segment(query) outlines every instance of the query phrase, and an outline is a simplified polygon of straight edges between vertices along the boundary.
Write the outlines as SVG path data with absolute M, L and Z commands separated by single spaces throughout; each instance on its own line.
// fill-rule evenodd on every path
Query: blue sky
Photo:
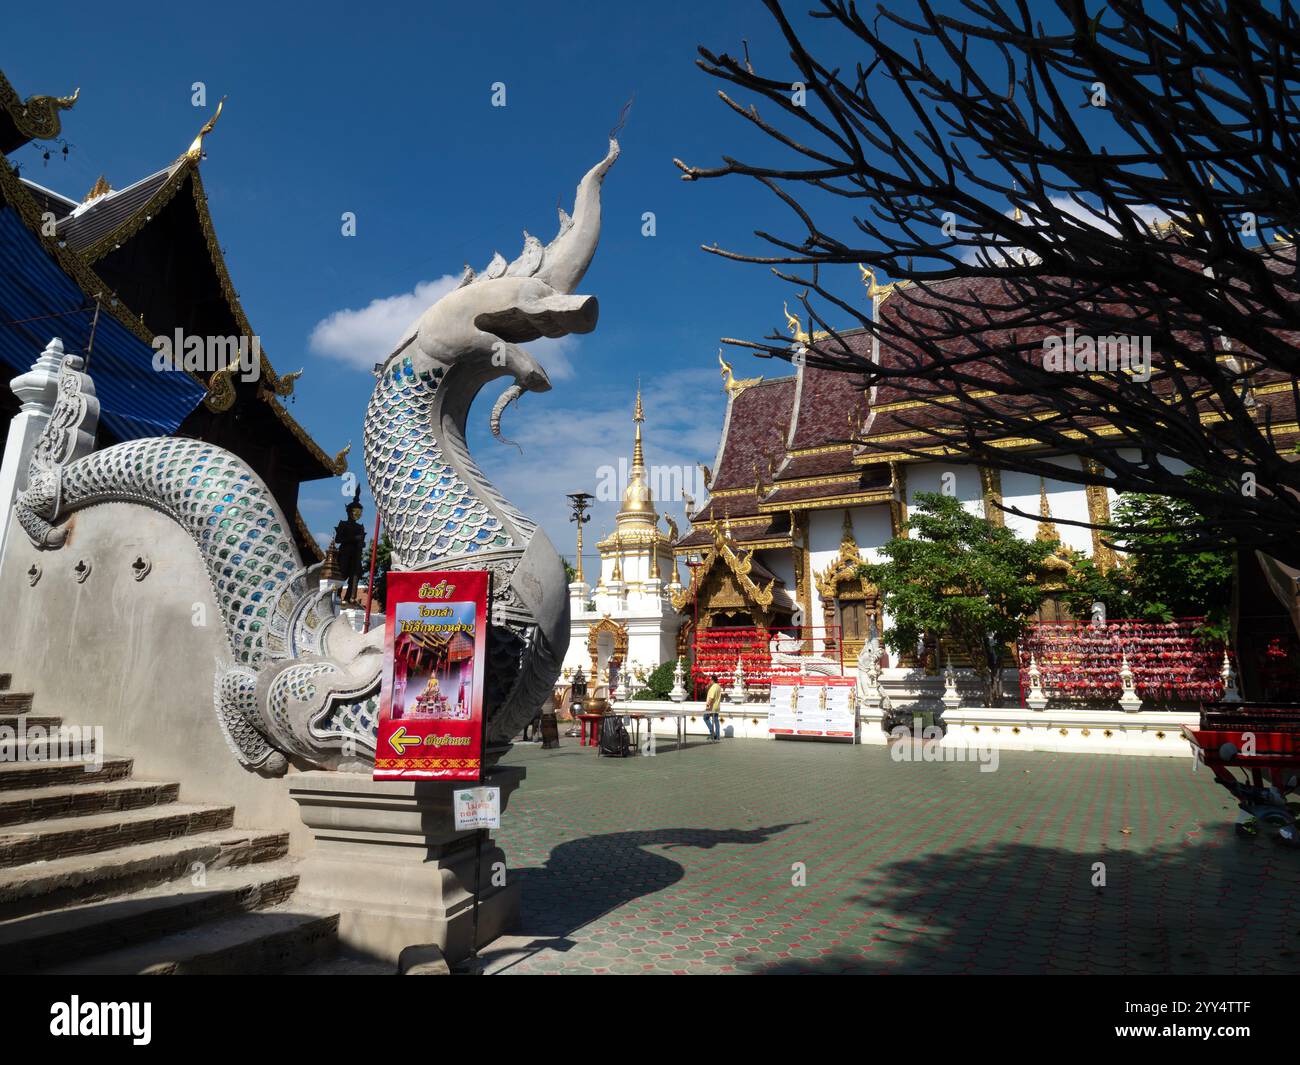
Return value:
M 238 3 L 131 5 L 106 16 L 102 5 L 64 4 L 53 37 L 47 12 L 28 4 L 6 12 L 0 64 L 21 94 L 83 92 L 63 124 L 71 158 L 43 165 L 34 147 L 17 153 L 25 176 L 80 199 L 102 172 L 117 189 L 161 167 L 184 150 L 220 96 L 229 96 L 221 122 L 208 139 L 203 173 L 220 239 L 248 314 L 277 370 L 305 369 L 290 409 L 330 454 L 352 440 L 354 470 L 361 472 L 362 416 L 374 380 L 368 372 L 411 318 L 467 262 L 481 269 L 496 249 L 513 259 L 524 227 L 548 240 L 555 230 L 557 201 L 569 206 L 577 180 L 600 156 L 625 100 L 636 97 L 621 139 L 623 154 L 605 182 L 604 236 L 583 288 L 601 299 L 597 332 L 541 348 L 556 387 L 547 395 L 528 395 L 504 417 L 503 433 L 523 446 L 523 455 L 487 436 L 487 417 L 499 388 L 485 390 L 471 415 L 473 452 L 507 495 L 542 521 L 563 554 L 573 555 L 564 493 L 595 488 L 601 466 L 631 452 L 633 392 L 639 375 L 645 391 L 647 459 L 658 464 L 712 463 L 725 403 L 715 357 L 720 336 L 761 336 L 783 325 L 781 307 L 791 290 L 763 267 L 729 263 L 698 250 L 703 243 L 754 248 L 753 228 L 785 228 L 787 217 L 769 193 L 740 181 L 683 183 L 672 158 L 711 165 L 723 151 L 752 156 L 766 150 L 763 141 L 717 99 L 717 84 L 694 65 L 697 44 L 739 54 L 743 37 L 765 73 L 786 68 L 771 16 L 755 2 L 631 4 L 537 3 L 310 4 L 299 7 Z M 311 529 L 326 536 L 343 513 L 338 483 L 304 485 L 302 509 Z M 738 375 L 781 375 L 788 366 L 736 355 Z M 605 505 L 588 528 L 603 535 L 612 525 L 613 505 Z M 191 106 L 191 85 L 206 83 L 208 107 Z M 505 82 L 507 107 L 491 107 L 492 83 Z M 357 214 L 357 236 L 342 237 L 340 215 Z M 654 238 L 640 233 L 647 210 L 657 217 Z M 810 41 L 829 31 L 809 22 Z

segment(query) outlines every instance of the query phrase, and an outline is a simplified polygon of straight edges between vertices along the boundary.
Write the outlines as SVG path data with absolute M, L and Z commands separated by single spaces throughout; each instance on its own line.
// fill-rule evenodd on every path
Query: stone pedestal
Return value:
M 445 781 L 374 781 L 360 774 L 313 771 L 291 776 L 288 787 L 305 824 L 314 834 L 314 846 L 299 866 L 299 897 L 309 905 L 340 914 L 339 939 L 345 947 L 395 964 L 403 948 L 417 944 L 435 944 L 452 964 L 470 954 L 473 914 L 475 832 L 454 829 L 453 796 L 456 789 L 475 785 Z M 521 890 L 506 868 L 502 850 L 488 836 L 481 850 L 478 949 L 518 925 Z M 488 770 L 484 784 L 501 788 L 501 812 L 525 776 L 524 768 L 496 766 Z
M 21 403 L 20 411 L 10 420 L 0 471 L 0 561 L 3 560 L 6 539 L 14 522 L 12 506 L 19 492 L 27 486 L 27 468 L 33 450 L 45 428 L 58 397 L 58 385 L 64 357 L 63 345 L 60 338 L 54 336 L 29 371 L 11 380 L 9 387 Z M 96 391 L 89 376 L 83 378 L 82 391 L 93 403 Z M 93 434 L 79 445 L 74 455 L 86 454 L 93 445 Z M 97 417 L 98 402 L 94 404 Z

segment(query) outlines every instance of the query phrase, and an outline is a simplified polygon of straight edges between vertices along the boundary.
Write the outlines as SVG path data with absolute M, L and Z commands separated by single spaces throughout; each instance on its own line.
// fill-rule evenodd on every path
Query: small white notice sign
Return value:
M 460 787 L 454 791 L 454 807 L 455 829 L 460 830 L 487 828 L 492 829 L 500 828 L 500 787 Z

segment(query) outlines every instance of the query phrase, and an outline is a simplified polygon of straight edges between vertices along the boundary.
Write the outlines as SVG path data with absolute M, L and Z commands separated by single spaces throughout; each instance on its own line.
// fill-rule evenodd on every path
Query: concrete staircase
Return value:
M 286 833 L 235 828 L 232 806 L 181 802 L 178 783 L 135 780 L 130 758 L 104 756 L 98 767 L 83 760 L 60 760 L 47 742 L 32 738 L 0 762 L 0 974 L 186 974 L 300 972 L 392 973 L 392 968 L 338 956 L 338 914 L 314 912 L 291 899 L 298 883 Z M 10 692 L 10 676 L 0 673 L 0 724 L 20 732 L 36 725 L 57 730 L 61 719 L 32 715 L 33 694 Z

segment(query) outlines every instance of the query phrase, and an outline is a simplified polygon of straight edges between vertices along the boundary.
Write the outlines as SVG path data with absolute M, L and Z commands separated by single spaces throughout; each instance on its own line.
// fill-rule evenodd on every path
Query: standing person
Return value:
M 723 689 L 716 676 L 711 676 L 706 695 L 706 707 L 703 717 L 711 742 L 718 742 L 720 738 L 720 721 L 719 712 Z

